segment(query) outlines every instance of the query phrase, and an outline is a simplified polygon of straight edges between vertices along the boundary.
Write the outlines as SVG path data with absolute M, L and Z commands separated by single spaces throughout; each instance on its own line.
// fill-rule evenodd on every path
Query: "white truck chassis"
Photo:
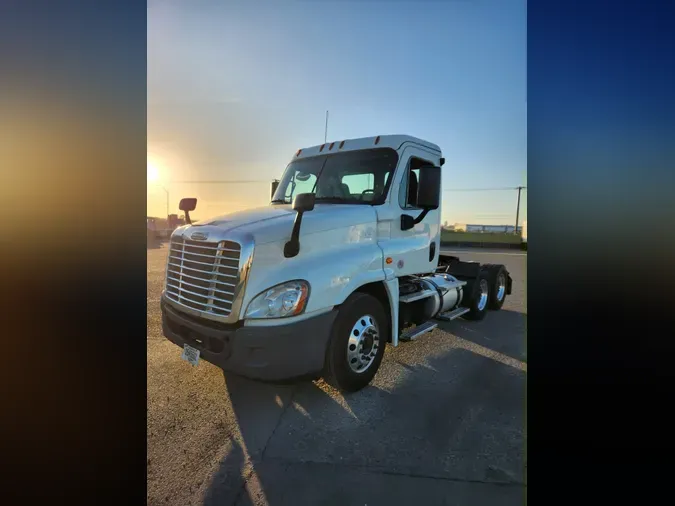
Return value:
M 380 366 L 387 342 L 396 347 L 402 341 L 412 341 L 433 330 L 439 322 L 459 318 L 482 321 L 489 309 L 500 310 L 513 282 L 505 266 L 462 261 L 456 257 L 440 254 L 441 152 L 439 146 L 408 136 L 391 135 L 341 141 L 298 150 L 280 180 L 273 182 L 271 205 L 191 224 L 188 213 L 196 208 L 196 199 L 183 199 L 180 205 L 188 224 L 175 230 L 170 241 L 165 284 L 161 302 L 164 335 L 183 349 L 183 358 L 196 365 L 201 358 L 235 374 L 266 381 L 321 377 L 342 391 L 356 391 L 368 385 Z

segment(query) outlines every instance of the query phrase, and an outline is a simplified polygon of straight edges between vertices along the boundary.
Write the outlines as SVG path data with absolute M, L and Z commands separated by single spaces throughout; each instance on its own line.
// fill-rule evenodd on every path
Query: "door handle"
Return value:
M 435 241 L 432 241 L 429 248 L 429 262 L 431 262 L 434 260 L 435 256 L 436 249 L 436 245 Z

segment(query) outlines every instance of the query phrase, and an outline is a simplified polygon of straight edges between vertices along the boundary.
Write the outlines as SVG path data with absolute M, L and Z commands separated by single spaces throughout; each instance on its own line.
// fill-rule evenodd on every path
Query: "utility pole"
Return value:
M 325 130 L 324 145 L 327 141 L 327 134 L 328 122 L 329 112 L 327 109 L 326 114 L 325 126 Z
M 166 211 L 167 221 L 170 213 L 169 198 L 169 191 L 164 187 L 160 185 L 156 185 L 166 193 Z
M 521 186 L 516 187 L 518 191 L 517 208 L 516 217 L 515 230 L 516 235 L 518 231 L 519 214 L 521 195 L 521 190 L 525 187 Z

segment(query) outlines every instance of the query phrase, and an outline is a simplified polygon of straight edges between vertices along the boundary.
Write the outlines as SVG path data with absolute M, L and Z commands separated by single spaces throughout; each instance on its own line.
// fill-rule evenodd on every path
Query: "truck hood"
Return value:
M 181 230 L 181 234 L 188 235 L 202 227 L 217 227 L 222 231 L 226 233 L 234 230 L 253 235 L 256 244 L 262 244 L 289 239 L 295 218 L 297 214 L 290 205 L 271 205 L 227 214 L 198 222 Z M 371 205 L 317 204 L 313 210 L 303 214 L 300 237 L 311 234 L 328 230 L 375 222 L 377 218 L 375 210 Z

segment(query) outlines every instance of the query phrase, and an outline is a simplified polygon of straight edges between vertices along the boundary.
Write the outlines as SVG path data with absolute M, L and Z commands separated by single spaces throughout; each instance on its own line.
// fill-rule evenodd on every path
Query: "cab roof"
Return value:
M 379 148 L 386 147 L 398 150 L 405 143 L 409 143 L 416 144 L 439 153 L 440 156 L 441 151 L 439 146 L 430 142 L 408 135 L 389 134 L 370 137 L 332 141 L 306 148 L 299 149 L 293 158 L 302 158 L 325 154 L 362 149 Z

